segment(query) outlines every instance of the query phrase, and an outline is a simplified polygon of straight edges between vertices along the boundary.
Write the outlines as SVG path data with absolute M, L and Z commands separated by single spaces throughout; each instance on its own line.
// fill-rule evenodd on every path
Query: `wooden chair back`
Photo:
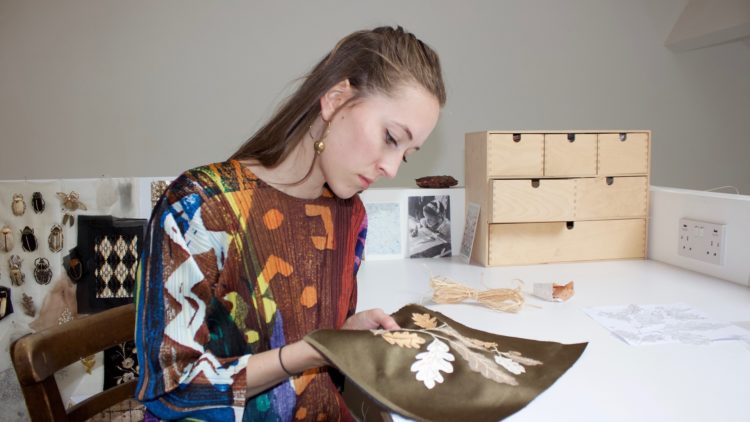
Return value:
M 54 377 L 55 372 L 81 359 L 134 338 L 135 307 L 132 303 L 76 319 L 64 324 L 40 331 L 20 338 L 11 345 L 11 358 L 23 393 L 30 418 L 33 422 L 42 421 L 83 421 L 122 401 L 133 397 L 137 379 L 106 390 L 66 410 Z

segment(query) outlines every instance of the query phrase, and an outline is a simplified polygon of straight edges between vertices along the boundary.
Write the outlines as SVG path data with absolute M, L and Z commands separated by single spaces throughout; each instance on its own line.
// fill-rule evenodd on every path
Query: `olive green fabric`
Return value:
M 557 380 L 580 357 L 588 343 L 582 343 L 569 345 L 497 335 L 466 327 L 437 312 L 412 303 L 392 314 L 402 329 L 389 332 L 378 330 L 317 330 L 304 338 L 369 395 L 389 409 L 408 418 L 432 421 L 470 420 L 475 421 L 496 421 L 517 412 Z M 416 379 L 417 371 L 412 371 L 414 363 L 431 361 L 442 360 L 443 368 L 430 389 L 426 386 L 431 383 Z M 433 345 L 431 353 L 427 348 L 436 341 L 443 345 Z M 452 366 L 452 372 L 446 371 L 445 365 Z

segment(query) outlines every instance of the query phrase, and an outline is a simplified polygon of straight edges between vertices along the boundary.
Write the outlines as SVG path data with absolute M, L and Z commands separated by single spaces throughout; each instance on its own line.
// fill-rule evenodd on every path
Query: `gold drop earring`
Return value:
M 313 145 L 316 155 L 320 155 L 324 151 L 325 147 L 325 143 L 324 141 L 328 135 L 330 128 L 330 121 L 323 121 L 326 122 L 326 127 L 324 132 L 318 140 L 315 140 Z M 312 123 L 309 128 L 309 132 L 310 136 L 314 139 L 312 135 L 311 128 L 312 130 Z

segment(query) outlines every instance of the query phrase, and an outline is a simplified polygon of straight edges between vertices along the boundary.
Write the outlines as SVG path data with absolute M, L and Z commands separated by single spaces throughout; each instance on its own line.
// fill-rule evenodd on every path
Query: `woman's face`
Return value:
M 325 140 L 325 149 L 319 158 L 320 168 L 328 185 L 338 197 L 347 198 L 366 189 L 381 177 L 393 178 L 406 157 L 420 148 L 436 125 L 440 109 L 438 100 L 417 83 L 403 85 L 390 95 L 372 94 L 343 107 L 338 113 L 333 114 L 335 103 L 345 101 L 353 95 L 347 82 L 341 89 L 340 96 L 321 99 L 323 117 L 331 122 L 329 134 Z
M 438 225 L 441 221 L 441 217 L 429 214 L 425 214 L 425 220 L 426 224 L 430 227 L 434 227 Z

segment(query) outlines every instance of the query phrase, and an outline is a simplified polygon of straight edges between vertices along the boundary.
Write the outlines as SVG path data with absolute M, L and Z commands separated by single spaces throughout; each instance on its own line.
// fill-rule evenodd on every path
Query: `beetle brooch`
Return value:
M 63 247 L 64 237 L 61 225 L 55 224 L 51 229 L 48 239 L 49 248 L 51 252 L 57 252 L 61 251 Z
M 27 226 L 21 231 L 21 242 L 23 250 L 28 252 L 32 252 L 36 250 L 38 245 L 36 237 L 34 233 L 34 230 Z
M 32 202 L 32 207 L 35 213 L 42 213 L 45 209 L 45 202 L 42 196 L 41 192 L 34 192 L 32 196 L 31 204 Z
M 38 284 L 45 285 L 50 283 L 52 276 L 52 271 L 50 268 L 49 261 L 45 258 L 37 258 L 34 262 L 35 267 L 33 272 L 35 279 Z
M 76 282 L 80 280 L 83 274 L 83 266 L 77 248 L 70 249 L 70 254 L 63 259 L 63 266 L 71 280 L 74 282 Z
M 0 250 L 4 252 L 10 252 L 13 248 L 14 244 L 12 231 L 10 227 L 6 225 L 0 231 Z
M 26 205 L 22 194 L 14 194 L 13 197 L 11 206 L 13 214 L 17 216 L 21 216 L 25 213 Z
M 18 286 L 24 284 L 25 280 L 25 275 L 21 269 L 22 259 L 17 255 L 11 255 L 8 262 L 9 263 L 10 277 L 13 285 Z

